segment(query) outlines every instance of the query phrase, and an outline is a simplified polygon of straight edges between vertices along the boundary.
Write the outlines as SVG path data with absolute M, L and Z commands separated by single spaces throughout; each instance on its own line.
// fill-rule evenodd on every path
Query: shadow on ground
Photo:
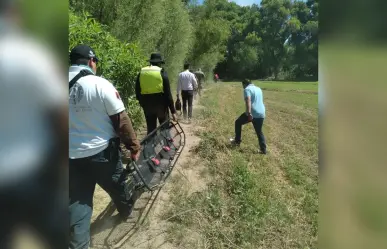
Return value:
M 146 220 L 162 188 L 161 188 L 153 192 L 144 192 L 138 200 L 137 200 L 130 219 L 123 221 L 120 218 L 113 202 L 111 201 L 104 211 L 101 213 L 91 225 L 91 248 L 120 248 L 122 244 L 131 239 L 140 227 Z

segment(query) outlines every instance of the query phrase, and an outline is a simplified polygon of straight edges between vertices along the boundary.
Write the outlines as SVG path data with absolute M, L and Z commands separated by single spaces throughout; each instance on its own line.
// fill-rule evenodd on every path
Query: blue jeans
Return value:
M 264 135 L 262 131 L 263 121 L 264 123 L 264 118 L 254 118 L 252 121 L 257 137 L 258 137 L 259 145 L 261 152 L 266 153 L 266 144 Z M 241 138 L 242 126 L 248 123 L 249 123 L 247 115 L 244 112 L 235 122 L 235 142 L 239 144 L 240 142 L 241 144 Z
M 93 196 L 96 183 L 109 194 L 116 206 L 121 216 L 126 217 L 130 215 L 134 202 L 132 198 L 128 196 L 125 186 L 126 176 L 123 169 L 120 152 L 118 152 L 116 157 L 112 157 L 108 149 L 90 157 L 78 159 L 69 159 L 69 190 L 70 204 L 69 208 L 70 216 L 70 238 L 69 249 L 88 249 L 90 241 L 90 224 L 92 215 L 93 201 Z

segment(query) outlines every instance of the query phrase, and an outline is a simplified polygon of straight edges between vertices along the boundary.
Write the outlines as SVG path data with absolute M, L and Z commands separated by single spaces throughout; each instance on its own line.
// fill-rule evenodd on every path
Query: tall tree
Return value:
M 291 2 L 288 0 L 264 0 L 261 2 L 260 15 L 261 16 L 260 23 L 260 35 L 262 39 L 263 51 L 263 57 L 261 61 L 263 68 L 268 76 L 273 75 L 276 79 L 281 69 L 281 68 L 286 52 L 284 45 L 286 40 L 290 37 L 290 31 L 287 24 L 290 18 L 290 12 Z
M 189 18 L 189 14 L 183 3 L 179 0 L 170 0 L 165 2 L 165 25 L 160 34 L 160 38 L 157 47 L 166 59 L 166 68 L 172 82 L 175 83 L 177 79 L 178 72 L 182 70 L 184 61 L 189 53 L 193 42 L 193 28 Z
M 121 39 L 131 42 L 138 42 L 144 53 L 148 54 L 157 50 L 157 45 L 160 39 L 160 35 L 165 26 L 166 21 L 165 18 L 165 7 L 164 0 L 144 0 L 140 1 L 126 0 L 121 0 L 118 6 L 118 17 L 114 24 L 113 33 Z
M 292 79 L 310 77 L 317 79 L 318 71 L 318 0 L 262 0 L 261 5 L 241 6 L 227 0 L 206 0 L 200 5 L 197 0 L 145 0 L 141 1 L 129 0 L 70 0 L 70 7 L 79 14 L 86 10 L 100 22 L 104 24 L 110 32 L 124 42 L 137 43 L 145 57 L 155 51 L 162 52 L 167 61 L 166 67 L 171 74 L 177 74 L 184 60 L 189 61 L 195 67 L 201 67 L 210 77 L 214 69 L 223 78 L 239 79 L 243 77 L 256 78 L 283 78 Z
M 212 72 L 218 63 L 224 59 L 226 50 L 226 45 L 230 32 L 230 23 L 224 15 L 222 15 L 221 8 L 228 3 L 227 0 L 208 0 L 203 3 L 203 6 L 193 5 L 191 11 L 191 19 L 195 26 L 194 35 L 195 42 L 192 47 L 190 55 L 188 59 L 195 67 L 201 67 L 208 76 L 212 75 Z
M 291 36 L 289 40 L 289 45 L 291 46 L 288 57 L 291 57 L 288 61 L 291 73 L 295 78 L 310 77 L 317 79 L 318 65 L 318 24 L 317 20 L 318 16 L 316 2 L 312 0 L 307 2 L 307 3 L 299 1 L 295 2 L 292 7 L 292 17 L 289 23 L 290 24 Z

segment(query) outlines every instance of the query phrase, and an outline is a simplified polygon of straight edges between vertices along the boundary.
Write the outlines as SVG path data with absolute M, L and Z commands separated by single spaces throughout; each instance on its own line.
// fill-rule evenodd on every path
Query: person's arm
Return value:
M 162 69 L 161 74 L 163 82 L 163 87 L 165 100 L 172 114 L 175 114 L 176 112 L 176 110 L 174 104 L 173 98 L 171 92 L 169 79 L 167 73 L 163 70 Z
M 140 78 L 140 72 L 137 76 L 136 82 L 135 85 L 135 90 L 136 98 L 139 102 L 141 106 L 142 101 L 141 98 L 141 93 Z
M 139 142 L 137 138 L 130 119 L 126 112 L 124 111 L 123 111 L 119 113 L 109 116 L 112 122 L 116 132 L 119 136 L 122 142 L 125 146 L 132 154 L 136 154 L 140 151 L 141 147 Z
M 198 87 L 197 79 L 195 75 L 193 73 L 192 77 L 193 76 L 192 78 L 194 89 L 197 89 Z
M 249 90 L 245 89 L 244 91 L 244 95 L 246 110 L 246 115 L 252 114 L 251 113 L 251 95 Z
M 245 98 L 246 110 L 246 114 L 251 114 L 251 100 L 250 96 L 249 96 Z
M 134 131 L 131 121 L 129 117 L 125 111 L 125 108 L 123 103 L 118 92 L 113 85 L 109 83 L 104 86 L 102 94 L 103 100 L 105 105 L 106 111 L 108 115 L 112 121 L 113 126 L 117 134 L 121 139 L 126 148 L 129 150 L 134 158 L 137 156 L 141 147 L 139 142 Z

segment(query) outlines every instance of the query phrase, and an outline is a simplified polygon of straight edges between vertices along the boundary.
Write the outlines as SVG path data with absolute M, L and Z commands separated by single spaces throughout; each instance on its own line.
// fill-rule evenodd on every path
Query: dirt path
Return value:
M 120 248 L 127 249 L 131 248 L 142 249 L 173 249 L 177 247 L 168 242 L 167 234 L 168 222 L 168 217 L 164 217 L 165 210 L 171 207 L 169 203 L 170 193 L 176 178 L 184 178 L 187 182 L 187 186 L 190 193 L 198 191 L 205 188 L 206 182 L 204 178 L 200 174 L 202 167 L 191 150 L 199 143 L 200 139 L 195 134 L 195 130 L 200 129 L 193 120 L 190 124 L 179 121 L 186 135 L 186 143 L 181 155 L 166 184 L 163 188 L 153 193 L 144 193 L 136 203 L 133 213 L 133 221 L 122 223 L 117 223 L 116 212 L 114 206 L 110 201 L 110 197 L 97 185 L 94 197 L 94 209 L 91 228 L 92 240 L 90 248 Z M 201 108 L 198 104 L 198 100 L 194 100 L 194 110 Z

